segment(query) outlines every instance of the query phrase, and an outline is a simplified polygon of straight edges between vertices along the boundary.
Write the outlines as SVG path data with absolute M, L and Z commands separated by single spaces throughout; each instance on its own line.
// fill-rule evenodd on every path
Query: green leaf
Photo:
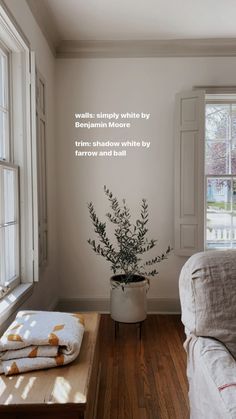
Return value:
M 150 272 L 144 272 L 144 267 L 153 265 L 162 261 L 167 258 L 168 253 L 172 250 L 169 245 L 165 253 L 161 253 L 161 256 L 157 256 L 146 262 L 142 262 L 142 255 L 150 250 L 156 245 L 157 241 L 153 239 L 149 240 L 147 236 L 148 230 L 148 205 L 146 199 L 142 199 L 140 217 L 133 224 L 131 220 L 131 213 L 130 209 L 123 198 L 121 205 L 117 198 L 113 196 L 112 192 L 104 184 L 104 192 L 110 204 L 111 211 L 106 213 L 107 218 L 115 227 L 113 240 L 107 237 L 107 227 L 106 222 L 100 221 L 96 213 L 93 203 L 89 201 L 88 206 L 89 214 L 96 234 L 99 240 L 98 245 L 93 239 L 88 239 L 89 244 L 97 255 L 103 256 L 111 265 L 111 270 L 115 273 L 119 272 L 126 274 L 129 282 L 131 276 L 135 274 L 143 274 L 153 276 L 157 274 L 156 269 L 151 269 Z

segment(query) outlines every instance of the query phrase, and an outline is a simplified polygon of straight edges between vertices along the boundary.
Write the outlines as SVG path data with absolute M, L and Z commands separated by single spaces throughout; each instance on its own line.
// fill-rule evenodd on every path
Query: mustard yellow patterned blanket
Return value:
M 9 327 L 0 339 L 0 374 L 11 375 L 33 370 L 48 368 L 64 365 L 70 363 L 78 356 L 80 349 L 84 331 L 84 320 L 82 315 L 75 313 L 67 313 L 40 311 L 27 311 L 19 311 L 14 321 Z

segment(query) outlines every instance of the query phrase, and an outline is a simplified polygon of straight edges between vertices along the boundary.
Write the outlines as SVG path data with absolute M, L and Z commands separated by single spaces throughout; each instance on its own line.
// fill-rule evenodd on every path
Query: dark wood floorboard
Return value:
M 139 341 L 138 329 L 137 325 L 120 324 L 118 335 L 115 339 L 114 324 L 109 315 L 102 315 L 100 332 L 101 340 L 101 358 L 102 366 L 100 388 L 98 402 L 98 412 L 97 419 L 189 419 L 188 398 L 188 387 L 186 375 L 186 355 L 183 347 L 184 333 L 179 315 L 149 315 L 143 325 L 142 332 L 142 339 Z

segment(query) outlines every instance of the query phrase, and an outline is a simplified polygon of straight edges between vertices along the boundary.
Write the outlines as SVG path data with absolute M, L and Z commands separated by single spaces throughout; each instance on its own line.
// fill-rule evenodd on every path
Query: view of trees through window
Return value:
M 207 248 L 232 248 L 236 247 L 236 103 L 206 103 L 205 152 L 205 167 L 207 200 L 206 204 L 207 210 L 206 219 L 206 244 Z

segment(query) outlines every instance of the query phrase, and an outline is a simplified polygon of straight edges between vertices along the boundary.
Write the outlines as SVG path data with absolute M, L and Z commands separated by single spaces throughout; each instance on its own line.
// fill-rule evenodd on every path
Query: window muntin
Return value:
M 211 100 L 210 103 L 206 103 L 205 150 L 205 173 L 206 205 L 206 248 L 236 248 L 236 102 L 232 96 L 228 100 L 220 101 L 215 101 Z

